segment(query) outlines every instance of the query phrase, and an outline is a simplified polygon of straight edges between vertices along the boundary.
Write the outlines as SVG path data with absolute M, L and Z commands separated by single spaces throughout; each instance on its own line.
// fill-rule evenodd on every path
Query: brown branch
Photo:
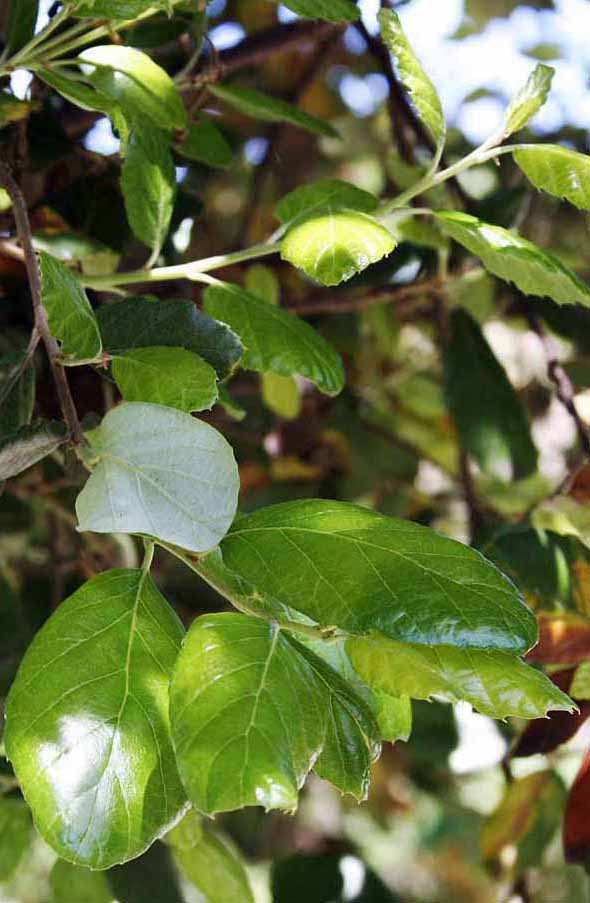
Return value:
M 85 441 L 70 391 L 65 371 L 60 359 L 60 349 L 50 330 L 45 309 L 42 302 L 42 286 L 38 261 L 33 247 L 31 231 L 26 204 L 20 188 L 7 165 L 0 160 L 0 183 L 5 189 L 10 197 L 18 236 L 23 250 L 32 299 L 34 318 L 34 326 L 29 347 L 36 342 L 35 332 L 42 338 L 48 356 L 58 395 L 60 406 L 71 437 L 75 443 L 80 444 Z
M 432 306 L 431 301 L 433 295 L 438 295 L 444 286 L 439 278 L 432 278 L 402 286 L 382 286 L 366 290 L 362 295 L 347 298 L 339 293 L 332 295 L 322 291 L 316 292 L 301 300 L 287 305 L 290 310 L 301 316 L 316 314 L 333 314 L 363 311 L 377 304 L 391 303 L 396 305 L 396 312 L 405 314 L 416 313 L 423 305 L 425 311 L 430 311 Z

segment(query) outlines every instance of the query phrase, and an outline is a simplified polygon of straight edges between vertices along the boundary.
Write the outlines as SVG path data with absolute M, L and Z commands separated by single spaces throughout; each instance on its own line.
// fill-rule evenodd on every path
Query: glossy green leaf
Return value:
M 145 54 L 131 47 L 110 44 L 97 46 L 85 50 L 78 56 L 84 72 L 95 87 L 121 107 L 128 118 L 134 120 L 138 117 L 145 117 L 162 129 L 182 129 L 186 127 L 186 113 L 174 82 L 166 72 Z
M 272 506 L 239 518 L 221 544 L 224 566 L 270 603 L 291 607 L 324 626 L 335 625 L 349 632 L 363 634 L 376 629 L 395 639 L 430 645 L 448 645 L 495 648 L 519 652 L 527 650 L 537 639 L 536 620 L 511 582 L 475 550 L 420 525 L 388 517 L 367 509 L 341 502 L 315 499 L 296 501 Z M 205 569 L 216 564 L 211 557 L 201 562 Z
M 296 419 L 300 414 L 302 405 L 300 388 L 295 378 L 291 376 L 284 376 L 270 372 L 262 374 L 261 385 L 262 398 L 266 407 L 282 418 L 289 420 Z
M 551 87 L 551 84 L 555 71 L 552 67 L 539 63 L 531 73 L 526 83 L 512 100 L 506 112 L 503 129 L 503 139 L 524 127 L 528 122 L 541 108 L 544 104 Z
M 6 391 L 9 382 L 12 387 L 0 405 L 0 437 L 14 432 L 30 422 L 33 412 L 35 397 L 35 369 L 30 365 L 22 371 L 22 366 L 26 356 L 24 352 L 14 352 L 14 353 L 0 357 L 0 394 Z
M 326 698 L 312 668 L 291 640 L 273 624 L 239 614 L 224 613 L 203 616 L 194 622 L 177 661 L 171 686 L 171 717 L 173 738 L 181 777 L 190 799 L 197 809 L 208 814 L 256 805 L 271 809 L 294 809 L 297 803 L 298 792 L 322 748 L 325 732 Z
M 440 149 L 445 142 L 446 128 L 444 114 L 436 89 L 415 54 L 404 32 L 398 15 L 392 10 L 384 9 L 378 14 L 382 38 L 397 62 L 400 77 L 409 93 L 420 119 L 427 130 L 435 146 Z
M 329 123 L 302 110 L 276 97 L 265 94 L 255 89 L 233 85 L 210 84 L 207 89 L 216 97 L 245 115 L 260 120 L 273 123 L 278 122 L 290 124 L 317 135 L 323 135 L 331 137 L 338 137 L 338 133 Z
M 535 187 L 557 197 L 565 199 L 580 209 L 590 210 L 590 157 L 558 145 L 544 144 L 525 146 L 514 152 L 513 157 L 516 163 Z
M 176 181 L 175 168 L 166 134 L 160 130 L 151 128 L 144 123 L 138 130 L 133 132 L 128 143 L 121 175 L 121 182 L 128 221 L 135 235 L 149 247 L 155 256 L 160 251 L 168 232 L 176 195 Z
M 275 210 L 275 214 L 280 221 L 284 223 L 290 222 L 302 215 L 308 215 L 316 213 L 326 207 L 337 208 L 345 208 L 366 213 L 373 213 L 378 208 L 378 200 L 374 195 L 359 188 L 351 183 L 336 179 L 324 179 L 298 187 L 282 198 Z
M 336 22 L 353 22 L 359 20 L 360 12 L 353 0 L 285 0 L 284 5 L 297 14 L 306 17 L 314 19 L 319 18 Z
M 12 55 L 21 49 L 33 36 L 38 15 L 39 0 L 11 0 L 8 21 L 6 45 L 10 55 Z
M 52 69 L 40 69 L 35 70 L 35 75 L 48 85 L 56 90 L 70 102 L 83 109 L 111 114 L 113 110 L 113 101 L 105 94 L 95 88 L 89 81 L 88 85 L 82 81 L 70 79 L 63 71 Z
M 171 845 L 174 858 L 181 871 L 191 884 L 198 889 L 208 903 L 255 903 L 244 866 L 238 855 L 219 834 L 204 826 L 200 817 L 193 810 L 165 839 Z
M 50 882 L 52 893 L 51 903 L 113 903 L 114 897 L 106 877 L 103 873 L 72 864 L 63 860 L 58 860 L 53 867 L 50 874 Z
M 42 300 L 46 311 L 51 332 L 61 344 L 63 355 L 73 361 L 77 361 L 96 358 L 101 354 L 102 346 L 98 324 L 85 292 L 76 277 L 64 264 L 44 251 L 39 255 L 42 285 Z
M 33 828 L 30 811 L 27 805 L 20 800 L 0 797 L 0 881 L 7 881 L 15 872 L 32 840 L 33 834 Z
M 329 781 L 343 793 L 350 794 L 360 802 L 367 798 L 371 765 L 379 756 L 381 749 L 379 727 L 369 706 L 347 681 L 326 662 L 305 646 L 299 645 L 301 654 L 306 658 L 327 695 L 327 728 L 322 751 L 314 766 L 315 773 Z
M 509 479 L 526 477 L 537 469 L 537 451 L 533 443 L 525 411 L 502 366 L 497 359 L 476 322 L 467 312 L 459 310 L 453 313 L 450 324 L 450 338 L 445 350 L 446 393 L 450 411 L 460 436 L 462 448 L 473 456 L 484 472 Z
M 590 291 L 583 281 L 557 258 L 514 232 L 481 221 L 470 215 L 456 212 L 438 212 L 435 217 L 443 232 L 480 258 L 486 269 L 498 277 L 515 284 L 519 290 L 528 295 L 546 296 L 561 304 L 590 304 Z
M 80 530 L 107 533 L 117 532 L 147 534 L 192 551 L 205 551 L 215 546 L 226 532 L 236 512 L 239 483 L 237 468 L 231 447 L 213 427 L 182 412 L 158 405 L 141 403 L 127 403 L 112 409 L 104 418 L 100 426 L 87 434 L 94 460 L 94 468 L 76 503 Z
M 371 688 L 394 695 L 404 694 L 416 699 L 429 699 L 434 695 L 450 702 L 467 701 L 478 711 L 493 718 L 503 719 L 509 716 L 527 718 L 545 717 L 549 710 L 574 711 L 574 706 L 570 699 L 539 671 L 532 668 L 513 655 L 504 652 L 440 646 L 433 647 L 397 642 L 377 633 L 367 637 L 356 637 L 347 641 L 347 650 L 354 668 Z
M 184 300 L 160 300 L 136 297 L 126 299 L 117 303 L 100 307 L 98 314 L 98 320 L 105 349 L 112 354 L 120 354 L 130 349 L 152 346 L 181 347 L 198 355 L 214 367 L 220 379 L 227 376 L 239 360 L 244 350 L 237 335 L 225 325 L 200 311 L 193 302 Z
M 39 421 L 21 427 L 13 433 L 5 434 L 0 441 L 0 480 L 4 480 L 17 475 L 40 461 L 56 450 L 67 439 L 67 432 L 65 426 L 59 422 Z
M 200 357 L 182 348 L 159 347 L 155 346 L 131 350 L 113 358 L 112 369 L 114 377 L 124 398 L 131 402 L 150 402 L 190 412 L 211 409 L 218 396 L 215 370 Z
M 177 148 L 178 152 L 186 158 L 214 167 L 225 168 L 231 164 L 233 159 L 232 148 L 221 131 L 210 118 L 202 117 L 190 125 L 182 142 Z
M 114 570 L 96 576 L 61 605 L 35 637 L 24 658 L 8 698 L 5 738 L 7 752 L 42 835 L 65 860 L 101 870 L 137 856 L 178 817 L 185 803 L 176 768 L 169 733 L 167 711 L 170 674 L 181 644 L 182 626 L 145 571 L 139 570 Z
M 281 244 L 281 257 L 303 271 L 310 277 L 323 285 L 332 286 L 348 280 L 388 255 L 394 250 L 396 243 L 391 233 L 375 219 L 362 212 L 332 207 L 328 205 L 316 214 L 298 220 L 288 230 Z
M 204 295 L 204 308 L 207 313 L 227 324 L 240 338 L 246 349 L 242 362 L 243 367 L 260 372 L 270 371 L 283 376 L 296 375 L 304 376 L 316 384 L 327 395 L 336 395 L 342 390 L 344 383 L 344 370 L 340 357 L 313 328 L 290 312 L 265 302 L 234 285 L 224 284 L 208 287 Z

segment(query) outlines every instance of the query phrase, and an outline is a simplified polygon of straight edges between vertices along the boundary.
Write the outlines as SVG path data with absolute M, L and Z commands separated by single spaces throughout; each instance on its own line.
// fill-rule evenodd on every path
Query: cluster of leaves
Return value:
M 436 90 L 414 53 L 394 11 L 381 11 L 381 34 L 428 140 L 432 157 L 414 169 L 400 195 L 385 199 L 333 175 L 296 187 L 275 204 L 275 232 L 268 240 L 244 249 L 161 267 L 178 201 L 175 156 L 209 166 L 229 166 L 232 146 L 213 118 L 182 101 L 202 49 L 206 12 L 202 3 L 89 0 L 65 5 L 36 37 L 31 3 L 14 2 L 0 75 L 27 67 L 51 98 L 109 118 L 121 141 L 120 189 L 128 227 L 150 256 L 142 269 L 119 271 L 119 256 L 90 238 L 62 246 L 19 214 L 22 198 L 9 173 L 4 179 L 30 278 L 36 320 L 28 346 L 7 349 L 0 361 L 0 480 L 18 488 L 32 468 L 64 468 L 76 518 L 56 500 L 48 503 L 82 534 L 116 536 L 132 566 L 95 568 L 34 635 L 15 675 L 8 659 L 5 741 L 9 795 L 0 800 L 0 879 L 13 872 L 30 835 L 30 811 L 41 835 L 60 858 L 51 875 L 56 900 L 75 899 L 77 882 L 91 881 L 96 900 L 111 900 L 132 872 L 114 868 L 142 855 L 163 837 L 180 872 L 210 901 L 253 899 L 245 872 L 229 843 L 203 823 L 202 818 L 252 806 L 292 811 L 311 771 L 357 801 L 365 800 L 382 744 L 410 738 L 413 700 L 464 701 L 491 718 L 533 718 L 513 756 L 553 749 L 587 717 L 589 621 L 579 613 L 554 614 L 554 606 L 577 608 L 584 587 L 564 585 L 558 563 L 587 568 L 583 502 L 555 497 L 536 509 L 532 523 L 473 535 L 485 554 L 424 525 L 322 494 L 237 512 L 241 475 L 230 443 L 209 420 L 220 408 L 229 423 L 245 416 L 226 387 L 248 370 L 259 374 L 263 403 L 286 422 L 301 416 L 304 386 L 329 398 L 344 391 L 343 358 L 321 333 L 281 304 L 276 270 L 258 263 L 248 268 L 244 284 L 219 280 L 210 272 L 274 254 L 300 272 L 300 280 L 330 287 L 366 279 L 408 242 L 434 253 L 444 275 L 451 247 L 466 249 L 491 274 L 544 304 L 590 306 L 590 288 L 564 261 L 513 230 L 450 207 L 441 187 L 451 179 L 506 153 L 535 188 L 589 210 L 588 157 L 562 146 L 503 143 L 542 107 L 553 72 L 541 63 L 509 106 L 500 128 L 480 147 L 448 166 L 443 161 L 447 127 Z M 468 492 L 474 464 L 499 512 L 508 507 L 499 484 L 507 476 L 539 496 L 538 457 L 525 408 L 474 315 L 458 302 L 441 325 L 445 402 L 458 439 L 447 452 L 438 396 L 417 417 L 385 419 L 386 432 L 415 446 L 456 474 L 460 449 Z M 103 417 L 88 417 L 79 437 L 76 412 L 63 406 L 63 421 L 36 419 L 34 353 L 40 337 L 44 339 L 58 387 L 84 368 L 98 375 L 107 399 Z M 333 140 L 339 135 L 331 123 L 267 93 L 220 79 L 222 68 L 202 86 L 225 110 Z M 187 632 L 151 575 L 156 546 L 184 564 L 234 608 L 195 618 Z M 137 46 L 137 28 L 153 17 L 192 35 L 196 52 L 189 68 L 168 71 Z M 512 786 L 495 819 L 511 826 L 531 797 L 543 799 L 539 819 L 563 795 L 552 774 L 540 773 Z M 290 0 L 291 11 L 337 23 L 355 22 L 359 12 L 352 0 Z M 572 860 L 586 857 L 589 841 L 577 822 L 588 784 L 586 763 L 571 794 L 566 842 Z M 119 294 L 123 285 L 154 285 L 177 280 L 205 284 L 200 309 L 187 297 Z M 395 343 L 377 314 L 365 322 L 376 367 Z M 517 828 L 498 835 L 493 819 L 483 842 L 486 859 L 493 860 Z M 367 390 L 375 425 L 384 424 L 381 372 Z M 10 619 L 18 608 L 11 580 L 2 580 L 8 634 L 18 634 Z M 32 114 L 6 92 L 5 124 Z M 569 678 L 552 680 L 530 662 L 567 667 Z M 567 725 L 548 742 L 538 724 Z M 543 611 L 540 646 L 536 618 L 522 595 Z M 409 204 L 418 194 L 433 202 L 435 210 Z M 555 528 L 557 518 L 569 518 L 567 531 Z M 530 865 L 524 841 L 519 866 Z M 110 872 L 88 876 L 81 868 Z

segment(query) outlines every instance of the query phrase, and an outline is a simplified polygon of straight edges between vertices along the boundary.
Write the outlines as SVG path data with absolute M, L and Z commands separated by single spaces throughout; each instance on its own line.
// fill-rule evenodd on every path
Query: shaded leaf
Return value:
M 139 403 L 127 403 L 112 409 L 104 418 L 100 426 L 86 434 L 96 461 L 91 476 L 77 499 L 76 506 L 80 529 L 103 533 L 144 533 L 193 551 L 204 551 L 215 546 L 230 526 L 236 511 L 239 482 L 237 468 L 231 447 L 213 427 L 182 412 L 158 405 Z
M 311 326 L 291 313 L 268 303 L 234 285 L 223 284 L 208 287 L 204 295 L 204 308 L 207 313 L 227 324 L 240 338 L 246 349 L 242 362 L 243 367 L 260 372 L 270 371 L 285 376 L 296 374 L 304 376 L 312 381 L 326 394 L 337 395 L 344 386 L 344 371 L 340 357 Z
M 550 710 L 572 711 L 574 707 L 570 699 L 540 672 L 526 665 L 519 659 L 506 652 L 456 648 L 448 646 L 433 647 L 400 643 L 378 634 L 367 637 L 355 637 L 347 641 L 347 650 L 354 668 L 360 676 L 371 688 L 395 695 L 406 695 L 416 699 L 429 699 L 433 696 L 441 697 L 450 702 L 467 701 L 479 712 L 493 718 L 517 717 L 530 718 L 543 717 Z
M 145 54 L 134 48 L 111 44 L 97 46 L 84 50 L 78 58 L 83 70 L 93 85 L 102 93 L 118 104 L 129 119 L 134 120 L 139 116 L 149 119 L 162 130 L 183 129 L 186 125 L 186 113 L 174 82 L 166 72 Z
M 476 551 L 420 525 L 384 516 L 368 509 L 341 502 L 313 499 L 275 505 L 239 518 L 221 544 L 225 568 L 263 596 L 258 605 L 281 605 L 297 610 L 318 623 L 362 634 L 377 629 L 395 639 L 427 644 L 484 647 L 509 650 L 515 652 L 525 651 L 536 641 L 537 631 L 534 615 L 525 607 L 514 585 Z M 205 570 L 215 565 L 211 556 L 201 562 Z
M 0 881 L 5 882 L 13 875 L 32 841 L 33 835 L 33 828 L 30 811 L 25 803 L 20 800 L 0 797 Z
M 335 208 L 343 208 L 368 213 L 374 212 L 378 206 L 378 200 L 374 195 L 359 188 L 351 183 L 336 179 L 324 179 L 298 187 L 282 198 L 275 209 L 275 215 L 282 223 L 288 223 L 303 215 L 309 215 L 326 207 Z
M 152 346 L 181 347 L 198 355 L 214 367 L 220 379 L 226 377 L 241 357 L 243 349 L 237 335 L 224 324 L 201 312 L 192 301 L 170 300 L 162 301 L 138 297 L 128 298 L 115 304 L 100 307 L 98 314 L 98 320 L 105 348 L 110 354 L 120 354 L 130 349 Z
M 58 422 L 39 421 L 23 426 L 13 433 L 5 435 L 0 442 L 0 480 L 4 480 L 17 475 L 37 463 L 57 449 L 67 439 L 67 431 L 64 425 Z
M 9 13 L 7 32 L 6 47 L 9 52 L 9 56 L 13 55 L 28 43 L 33 36 L 38 14 L 38 8 L 39 4 L 38 0 L 12 0 Z
M 61 342 L 63 355 L 73 361 L 92 360 L 98 357 L 102 349 L 101 337 L 96 319 L 85 292 L 76 277 L 64 264 L 45 252 L 39 254 L 42 284 L 42 300 L 46 311 L 51 332 Z
M 272 898 L 275 903 L 345 903 L 401 903 L 401 898 L 388 889 L 371 869 L 353 854 L 329 853 L 323 855 L 298 853 L 290 857 L 273 862 L 271 876 Z M 345 880 L 347 874 L 351 874 L 354 868 L 355 882 Z
M 176 148 L 182 156 L 209 166 L 224 168 L 231 164 L 233 159 L 232 148 L 221 131 L 209 118 L 201 117 L 195 122 L 190 124 L 181 144 Z
M 24 352 L 16 352 L 12 354 L 0 357 L 0 393 L 4 392 L 9 380 L 12 387 L 5 399 L 0 405 L 0 437 L 12 433 L 30 422 L 33 412 L 35 397 L 35 371 L 33 366 L 29 365 L 25 370 L 21 372 L 22 365 L 26 357 Z
M 178 658 L 171 687 L 171 722 L 178 764 L 183 782 L 192 803 L 201 811 L 208 814 L 236 809 L 249 805 L 261 805 L 268 809 L 291 809 L 296 806 L 298 792 L 321 750 L 325 733 L 326 699 L 313 670 L 294 645 L 275 625 L 239 614 L 205 615 L 194 622 Z
M 100 242 L 83 235 L 72 232 L 59 232 L 46 231 L 33 233 L 33 245 L 36 250 L 45 252 L 65 263 L 80 263 L 83 272 L 87 275 L 105 275 L 113 273 L 117 268 L 120 258 L 119 254 Z
M 63 71 L 52 69 L 44 69 L 40 68 L 35 71 L 36 76 L 59 92 L 65 98 L 70 102 L 83 109 L 102 112 L 108 115 L 112 114 L 114 102 L 89 82 L 88 84 L 67 77 Z
M 435 146 L 440 149 L 445 141 L 446 128 L 443 110 L 435 87 L 421 65 L 403 31 L 399 17 L 393 10 L 386 9 L 379 12 L 379 19 L 382 38 L 397 61 L 400 76 L 411 97 L 420 119 L 426 128 Z
M 322 210 L 308 218 L 299 219 L 289 229 L 281 244 L 281 257 L 323 285 L 337 285 L 384 258 L 394 250 L 396 243 L 391 233 L 375 219 L 362 212 L 332 207 L 327 204 Z
M 233 85 L 226 85 L 212 84 L 207 86 L 210 93 L 247 116 L 267 122 L 283 122 L 296 126 L 314 134 L 332 137 L 338 137 L 338 133 L 329 123 L 310 114 L 276 97 L 265 94 L 255 89 Z
M 549 297 L 561 304 L 582 304 L 588 306 L 590 302 L 590 291 L 583 281 L 557 258 L 514 232 L 483 222 L 468 214 L 455 212 L 437 212 L 436 219 L 444 232 L 481 259 L 485 267 L 496 276 L 514 284 L 525 294 Z
M 538 145 L 523 146 L 513 154 L 514 160 L 535 187 L 557 197 L 565 199 L 580 209 L 590 210 L 590 157 L 558 145 L 544 144 Z
M 118 903 L 168 903 L 184 903 L 185 897 L 181 891 L 179 879 L 169 849 L 163 843 L 155 843 L 143 856 L 111 870 L 108 875 L 108 879 Z
M 121 181 L 128 221 L 135 235 L 151 249 L 154 255 L 160 251 L 168 232 L 176 195 L 176 179 L 174 163 L 169 148 L 168 139 L 164 132 L 143 125 L 138 130 L 133 132 L 128 143 L 121 175 Z
M 24 658 L 7 700 L 6 749 L 26 798 L 32 808 L 39 831 L 63 859 L 100 870 L 139 855 L 178 816 L 185 802 L 177 774 L 167 720 L 168 688 L 171 670 L 181 645 L 182 627 L 146 572 L 139 570 L 114 570 L 96 576 L 61 605 L 35 637 Z
M 523 128 L 528 122 L 541 108 L 544 104 L 551 87 L 551 84 L 555 71 L 552 67 L 539 63 L 531 73 L 526 83 L 510 103 L 505 115 L 503 130 L 503 139 Z
M 63 860 L 58 860 L 52 869 L 50 875 L 50 881 L 52 892 L 52 898 L 51 903 L 112 903 L 113 896 L 106 877 L 103 873 L 90 870 L 70 863 Z
M 153 346 L 131 350 L 113 358 L 113 375 L 125 400 L 133 402 L 151 402 L 189 412 L 210 409 L 218 397 L 215 370 L 201 358 L 185 349 Z
M 116 19 L 133 19 L 150 9 L 161 9 L 169 11 L 171 0 L 78 0 L 74 7 L 73 14 L 79 17 L 106 17 Z

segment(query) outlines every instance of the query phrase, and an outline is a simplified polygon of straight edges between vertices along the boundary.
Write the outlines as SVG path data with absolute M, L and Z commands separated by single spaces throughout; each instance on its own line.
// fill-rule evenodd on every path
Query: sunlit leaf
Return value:
M 179 409 L 188 413 L 211 408 L 217 399 L 216 371 L 200 357 L 182 348 L 155 347 L 132 349 L 113 358 L 112 368 L 114 377 L 124 398 L 131 402 L 149 402 Z
M 539 63 L 531 73 L 526 83 L 510 103 L 505 115 L 503 130 L 503 137 L 506 138 L 513 133 L 523 128 L 528 122 L 541 108 L 544 104 L 551 87 L 551 84 L 555 71 L 552 67 Z
M 330 21 L 339 22 L 352 22 L 357 21 L 360 15 L 359 9 L 352 0 L 285 0 L 284 5 L 299 15 L 313 19 L 320 18 Z
M 590 210 L 590 157 L 558 145 L 545 144 L 520 147 L 513 155 L 515 161 L 535 187 L 557 197 L 565 199 L 580 209 Z

